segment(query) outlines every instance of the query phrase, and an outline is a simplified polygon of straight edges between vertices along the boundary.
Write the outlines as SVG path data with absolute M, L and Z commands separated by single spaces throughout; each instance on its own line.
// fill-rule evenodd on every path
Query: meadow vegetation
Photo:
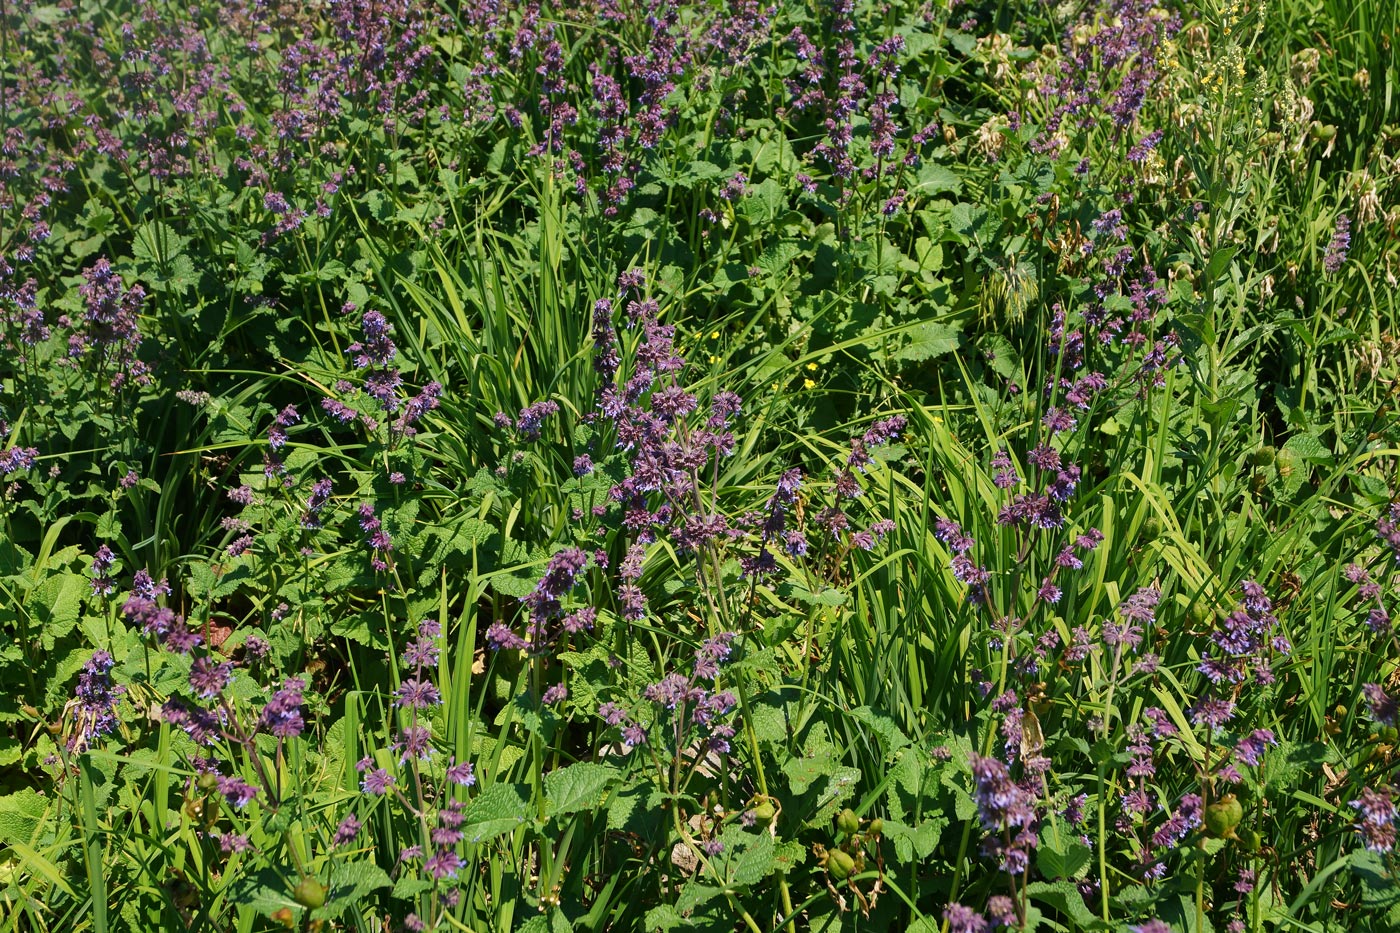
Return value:
M 1400 8 L 1387 0 L 320 0 L 316 1 L 0 0 L 0 929 L 11 931 L 819 931 L 1183 933 L 1400 930 L 1396 837 L 1400 647 L 1390 614 L 1400 576 L 1400 307 L 1400 75 L 1393 58 Z

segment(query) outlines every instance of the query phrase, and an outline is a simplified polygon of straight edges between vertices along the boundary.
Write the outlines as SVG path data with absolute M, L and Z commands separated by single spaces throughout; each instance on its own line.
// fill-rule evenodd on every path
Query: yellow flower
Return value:
M 814 361 L 806 364 L 806 369 L 810 371 L 816 371 L 818 368 L 818 364 Z
M 804 388 L 809 390 L 815 388 L 816 382 L 810 378 L 804 378 Z

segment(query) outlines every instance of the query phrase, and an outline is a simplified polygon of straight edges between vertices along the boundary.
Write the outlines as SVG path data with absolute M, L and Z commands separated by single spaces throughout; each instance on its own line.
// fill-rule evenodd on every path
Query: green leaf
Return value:
M 506 574 L 496 574 L 491 576 L 491 586 L 494 591 L 502 595 L 519 599 L 529 595 L 534 589 L 538 581 L 529 577 Z
M 392 883 L 386 873 L 373 862 L 365 861 L 336 863 L 332 869 L 326 903 L 313 912 L 313 917 L 328 919 L 335 918 L 373 891 L 385 887 L 390 887 Z
M 722 893 L 723 888 L 713 885 L 703 884 L 692 879 L 684 885 L 677 900 L 675 909 L 683 913 L 689 911 Z
M 836 608 L 846 604 L 849 597 L 846 593 L 834 588 L 827 588 L 818 593 L 814 593 L 799 585 L 794 584 L 784 593 L 804 603 Z
M 768 833 L 762 832 L 754 835 L 743 834 L 752 840 L 739 856 L 734 865 L 732 880 L 733 885 L 754 885 L 773 872 L 776 867 L 774 838 Z
M 797 796 L 803 794 L 821 777 L 832 774 L 839 766 L 835 760 L 828 756 L 793 758 L 783 764 L 782 771 L 788 778 L 790 791 Z
M 985 208 L 977 207 L 965 202 L 956 203 L 950 212 L 949 219 L 952 230 L 965 240 L 969 240 L 978 235 L 987 221 L 988 212 Z
M 650 909 L 645 916 L 644 927 L 645 931 L 666 931 L 685 924 L 685 920 L 675 907 L 665 904 Z
M 776 220 L 786 206 L 786 196 L 782 186 L 772 178 L 765 180 L 753 188 L 750 193 L 741 199 L 738 205 L 738 210 L 753 226 L 764 226 Z
M 947 192 L 957 194 L 962 191 L 962 180 L 957 174 L 942 164 L 931 161 L 926 161 L 919 170 L 917 178 L 918 182 L 915 190 L 922 194 L 929 195 Z
M 1284 445 L 1283 449 L 1295 453 L 1299 457 L 1311 463 L 1318 465 L 1329 465 L 1333 459 L 1331 454 L 1315 436 L 1308 434 L 1297 434 L 1290 438 Z
M 524 785 L 499 783 L 489 787 L 469 803 L 463 811 L 462 830 L 467 841 L 475 843 L 484 842 L 511 831 L 528 820 L 531 816 L 528 787 Z
M 1379 854 L 1368 850 L 1360 850 L 1353 854 L 1351 862 L 1352 870 L 1361 881 L 1363 902 L 1368 909 L 1384 909 L 1400 903 L 1400 888 L 1389 874 L 1384 863 Z
M 545 775 L 544 782 L 546 797 L 546 816 L 553 817 L 599 807 L 609 788 L 619 779 L 620 771 L 612 766 L 587 762 L 569 766 Z
M 274 869 L 266 868 L 254 874 L 241 874 L 231 885 L 233 902 L 249 907 L 265 915 L 269 915 L 283 908 L 287 908 L 298 914 L 304 909 L 293 899 L 286 881 Z
M 1105 922 L 1088 909 L 1077 886 L 1069 881 L 1057 881 L 1053 883 L 1036 882 L 1027 886 L 1026 891 L 1030 897 L 1051 906 L 1070 919 L 1082 930 L 1104 930 L 1109 928 Z
M 35 839 L 35 835 L 47 811 L 49 801 L 32 788 L 25 788 L 15 793 L 0 798 L 0 841 L 7 844 L 20 843 L 32 843 Z
M 1091 860 L 1091 850 L 1081 842 L 1069 836 L 1068 831 L 1062 828 L 1058 845 L 1054 842 L 1055 833 L 1049 830 L 1044 834 L 1037 850 L 1037 864 L 1042 874 L 1051 879 L 1074 879 L 1082 877 L 1086 872 Z
M 47 651 L 53 651 L 58 640 L 68 634 L 76 625 L 79 615 L 83 596 L 88 590 L 87 580 L 80 575 L 69 573 L 48 576 L 30 595 L 25 604 L 33 607 L 35 617 L 41 624 L 42 641 Z
M 863 706 L 851 711 L 850 717 L 867 726 L 879 736 L 883 743 L 886 753 L 890 754 L 911 744 L 910 740 L 899 728 L 893 717 L 884 711 L 867 706 Z
M 394 885 L 391 896 L 396 899 L 410 899 L 423 892 L 429 890 L 433 887 L 433 881 L 403 874 Z
M 997 333 L 981 338 L 980 345 L 989 367 L 998 375 L 1005 379 L 1020 379 L 1020 365 L 1013 346 L 1007 338 Z
M 698 182 L 715 180 L 724 177 L 726 173 L 717 165 L 705 160 L 693 160 L 675 178 L 676 183 L 684 187 L 689 187 Z
M 896 360 L 917 362 L 927 360 L 954 351 L 960 346 L 961 338 L 959 331 L 950 325 L 932 322 L 926 322 L 916 326 L 909 331 L 910 343 L 894 353 L 892 358 Z
M 132 255 L 137 261 L 159 264 L 182 254 L 189 239 L 180 236 L 168 225 L 158 221 L 152 221 L 137 227 L 132 233 Z
M 943 830 L 949 822 L 945 817 L 940 816 L 920 822 L 916 827 L 894 820 L 884 820 L 883 835 L 895 845 L 896 854 L 901 862 L 909 862 L 915 859 L 922 861 L 928 858 L 937 847 Z

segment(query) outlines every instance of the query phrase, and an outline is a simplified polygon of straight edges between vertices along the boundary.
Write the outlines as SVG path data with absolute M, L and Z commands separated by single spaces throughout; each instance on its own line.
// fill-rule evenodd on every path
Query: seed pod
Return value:
M 217 778 L 213 773 L 207 772 L 199 776 L 197 783 L 198 789 L 205 793 L 209 793 L 215 790 L 217 786 Z
M 765 800 L 756 805 L 753 810 L 754 819 L 757 824 L 764 827 L 770 826 L 776 818 L 776 810 L 772 803 Z
M 1272 464 L 1275 459 L 1275 449 L 1271 446 L 1264 446 L 1257 449 L 1251 453 L 1249 458 L 1251 465 L 1258 467 L 1266 467 Z
M 314 878 L 309 877 L 302 880 L 293 891 L 293 899 L 302 906 L 313 909 L 321 907 L 325 902 L 327 894 L 327 888 Z
M 1252 829 L 1244 827 L 1241 827 L 1236 830 L 1236 839 L 1241 848 L 1250 853 L 1258 852 L 1262 844 L 1262 837 L 1258 832 Z
M 883 827 L 883 822 L 881 818 L 876 817 L 871 820 L 868 827 L 868 834 L 873 839 L 877 839 L 882 835 Z
M 1243 807 L 1234 795 L 1230 794 L 1218 799 L 1205 809 L 1204 820 L 1209 835 L 1218 838 L 1236 838 L 1235 829 L 1239 824 L 1243 816 Z
M 830 852 L 828 857 L 827 868 L 832 877 L 839 881 L 848 878 L 855 869 L 855 861 L 850 854 L 838 849 Z
M 859 831 L 859 818 L 851 809 L 847 808 L 842 810 L 837 819 L 837 828 L 843 833 L 847 835 L 852 835 Z

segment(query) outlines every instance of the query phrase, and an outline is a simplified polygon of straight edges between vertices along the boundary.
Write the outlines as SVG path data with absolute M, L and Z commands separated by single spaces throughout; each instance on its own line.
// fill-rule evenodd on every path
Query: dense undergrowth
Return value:
M 435 3 L 405 0 L 189 4 L 5 0 L 0 18 L 0 926 L 9 931 L 439 930 L 1382 931 L 1400 928 L 1395 842 L 1399 657 L 1390 611 L 1400 556 L 1395 387 L 1400 378 L 1396 6 L 1379 0 L 1158 0 L 857 2 Z

